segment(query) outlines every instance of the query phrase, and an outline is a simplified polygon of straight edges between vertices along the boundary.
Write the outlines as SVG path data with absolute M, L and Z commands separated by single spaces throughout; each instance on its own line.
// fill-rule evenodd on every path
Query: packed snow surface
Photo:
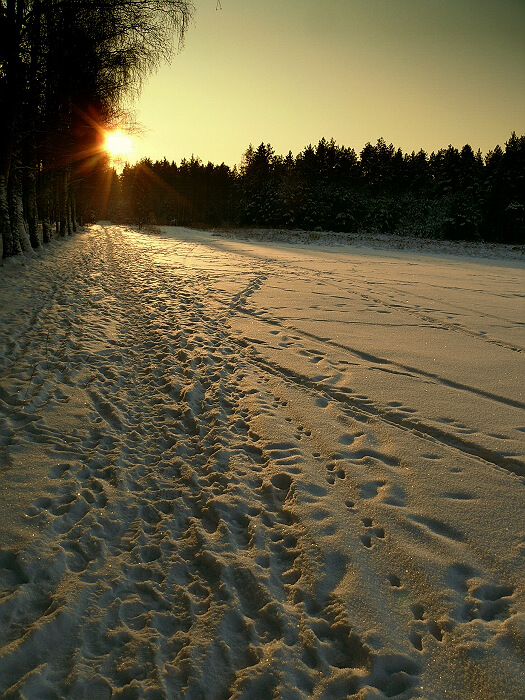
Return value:
M 45 254 L 8 261 L 0 269 L 0 694 L 1 698 L 99 700 L 324 698 L 516 699 L 525 697 L 525 400 L 524 391 L 525 265 L 511 253 L 503 260 L 496 249 L 394 248 L 378 238 L 345 244 L 325 236 L 307 246 L 297 234 L 290 241 L 248 240 L 181 228 L 166 228 L 155 234 L 102 223 L 52 246 Z

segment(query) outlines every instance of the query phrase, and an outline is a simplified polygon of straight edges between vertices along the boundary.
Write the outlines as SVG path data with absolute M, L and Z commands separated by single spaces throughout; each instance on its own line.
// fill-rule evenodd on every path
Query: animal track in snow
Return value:
M 361 497 L 366 500 L 373 499 L 378 496 L 379 491 L 386 486 L 386 481 L 382 480 L 373 480 L 360 485 Z
M 373 519 L 369 517 L 363 517 L 361 520 L 362 524 L 366 529 L 366 533 L 361 535 L 360 539 L 363 545 L 368 549 L 372 548 L 374 545 L 374 537 L 382 541 L 386 536 L 384 528 L 382 527 L 373 526 Z
M 513 587 L 509 585 L 501 585 L 490 583 L 478 583 L 475 579 L 468 584 L 465 602 L 459 613 L 459 618 L 463 621 L 471 621 L 475 619 L 479 619 L 489 623 L 495 620 L 506 620 L 511 614 L 514 591 Z

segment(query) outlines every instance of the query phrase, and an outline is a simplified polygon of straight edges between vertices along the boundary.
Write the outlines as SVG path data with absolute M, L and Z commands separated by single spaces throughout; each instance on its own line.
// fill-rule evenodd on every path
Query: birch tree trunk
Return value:
M 73 233 L 77 232 L 77 217 L 76 196 L 75 189 L 70 184 L 69 193 L 70 209 L 71 215 L 72 229 Z
M 67 191 L 65 173 L 61 171 L 58 175 L 57 182 L 58 207 L 57 216 L 58 233 L 60 237 L 65 237 L 67 228 Z
M 50 175 L 44 168 L 39 177 L 39 192 L 40 214 L 42 222 L 42 238 L 43 244 L 47 244 L 53 239 L 52 231 L 51 216 L 52 210 L 51 205 L 52 187 Z
M 16 231 L 14 224 L 14 202 L 10 185 L 5 176 L 0 175 L 0 214 L 1 218 L 0 225 L 2 225 L 3 251 L 5 256 L 11 256 L 21 254 L 22 250 L 20 239 Z
M 22 180 L 20 170 L 18 166 L 12 166 L 10 174 L 8 190 L 10 215 L 11 221 L 11 228 L 15 245 L 18 249 L 17 252 L 33 253 L 30 240 L 28 235 L 24 218 L 23 195 Z
M 0 175 L 0 259 L 5 256 L 6 257 L 12 254 L 12 235 L 11 233 L 7 189 L 7 180 L 4 175 Z
M 37 197 L 36 178 L 34 170 L 31 167 L 31 169 L 25 178 L 24 188 L 25 200 L 25 213 L 27 221 L 27 226 L 30 242 L 33 249 L 39 247 L 41 242 L 38 230 L 38 220 Z
M 47 219 L 43 219 L 42 222 L 42 227 L 43 243 L 45 244 L 49 243 L 52 239 L 52 227 L 50 221 Z
M 67 225 L 68 235 L 72 235 L 75 229 L 74 221 L 73 216 L 73 209 L 72 202 L 71 189 L 68 181 L 67 191 L 66 196 L 67 194 L 67 209 L 66 207 L 67 215 Z

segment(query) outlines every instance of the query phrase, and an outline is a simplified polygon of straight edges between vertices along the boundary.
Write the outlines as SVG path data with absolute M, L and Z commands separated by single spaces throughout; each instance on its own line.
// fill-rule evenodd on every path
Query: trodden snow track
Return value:
M 141 699 L 400 698 L 516 698 L 525 697 L 525 568 L 524 405 L 513 378 L 523 356 L 518 334 L 524 323 L 483 308 L 475 320 L 459 296 L 431 309 L 406 281 L 373 287 L 349 254 L 348 281 L 332 272 L 330 259 L 316 269 L 299 250 L 217 240 L 208 234 L 181 230 L 178 238 L 151 237 L 122 227 L 99 225 L 27 263 L 22 277 L 14 264 L 2 272 L 13 297 L 2 313 L 0 371 L 0 504 L 5 524 L 0 540 L 0 694 L 3 699 Z M 469 377 L 405 359 L 403 350 L 360 343 L 356 327 L 370 322 L 354 310 L 392 315 L 379 332 L 420 333 L 472 344 L 489 365 L 504 357 L 510 379 L 481 384 Z M 291 314 L 286 293 L 297 301 Z

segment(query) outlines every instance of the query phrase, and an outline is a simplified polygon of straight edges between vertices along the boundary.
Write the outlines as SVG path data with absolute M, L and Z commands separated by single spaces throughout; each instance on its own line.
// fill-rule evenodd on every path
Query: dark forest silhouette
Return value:
M 100 184 L 90 183 L 91 191 L 98 196 L 89 203 L 92 218 L 106 218 L 125 223 L 147 222 L 161 224 L 221 226 L 227 225 L 346 232 L 376 232 L 455 240 L 479 240 L 525 244 L 525 137 L 513 133 L 503 148 L 497 146 L 484 157 L 466 144 L 460 151 L 451 145 L 429 155 L 422 150 L 406 154 L 380 138 L 375 145 L 368 143 L 358 156 L 354 149 L 337 145 L 333 140 L 321 139 L 316 146 L 309 145 L 295 157 L 276 155 L 271 145 L 250 146 L 244 154 L 239 169 L 203 162 L 194 157 L 181 163 L 145 160 L 133 166 L 126 165 L 120 177 L 113 172 L 109 194 L 106 171 L 98 174 Z M 97 198 L 102 190 L 108 194 L 103 202 Z
M 184 0 L 0 0 L 0 258 L 31 251 L 55 237 L 70 234 L 82 220 L 87 183 L 94 170 L 107 170 L 107 158 L 102 154 L 105 131 L 125 120 L 122 102 L 160 62 L 169 58 L 176 45 L 176 38 L 181 42 L 193 10 L 192 4 Z
M 246 149 L 239 168 L 203 163 L 195 156 L 180 163 L 145 160 L 117 175 L 102 147 L 106 130 L 125 124 L 124 100 L 160 62 L 172 55 L 176 38 L 181 42 L 194 7 L 184 0 L 0 0 L 0 258 L 29 252 L 55 238 L 71 234 L 80 223 L 108 217 L 117 222 L 219 226 L 226 225 L 411 234 L 426 237 L 524 243 L 525 216 L 525 137 L 512 134 L 503 149 L 497 146 L 484 157 L 467 145 L 460 150 L 450 146 L 429 155 L 422 151 L 406 154 L 380 138 L 375 145 L 368 143 L 359 154 L 324 138 L 295 155 L 278 156 L 269 143 Z

